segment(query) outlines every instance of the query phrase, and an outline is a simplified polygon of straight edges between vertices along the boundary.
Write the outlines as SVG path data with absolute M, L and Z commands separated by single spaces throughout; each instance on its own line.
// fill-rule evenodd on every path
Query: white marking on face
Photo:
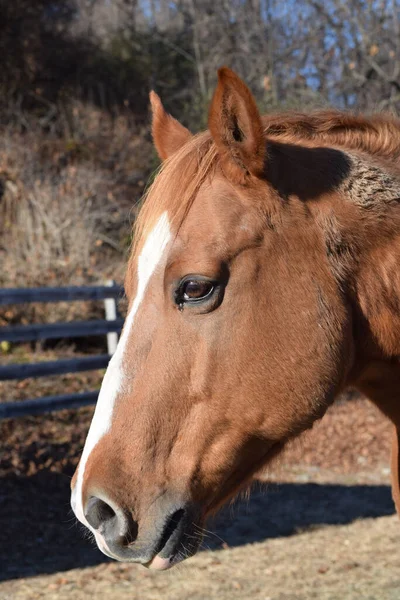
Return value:
M 76 484 L 71 497 L 71 505 L 78 519 L 93 532 L 84 515 L 82 493 L 83 480 L 86 464 L 90 454 L 99 441 L 110 429 L 115 401 L 122 388 L 124 378 L 123 365 L 123 358 L 134 320 L 135 315 L 142 301 L 149 281 L 164 253 L 166 247 L 171 238 L 171 234 L 167 212 L 164 212 L 148 236 L 138 259 L 137 274 L 138 274 L 137 293 L 125 322 L 122 334 L 119 340 L 116 351 L 110 361 L 103 380 L 94 414 L 79 465 Z

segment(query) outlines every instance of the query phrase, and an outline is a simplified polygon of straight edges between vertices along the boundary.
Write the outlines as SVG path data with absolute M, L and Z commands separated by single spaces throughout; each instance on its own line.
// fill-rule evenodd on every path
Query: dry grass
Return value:
M 22 131 L 17 125 L 1 131 L 0 140 L 0 281 L 1 287 L 18 287 L 99 284 L 112 277 L 122 283 L 136 205 L 142 194 L 148 177 L 156 165 L 154 152 L 147 129 L 136 125 L 128 115 L 111 116 L 102 110 L 76 103 L 69 110 L 60 133 L 59 120 L 57 134 L 50 128 L 46 130 L 31 118 Z M 49 321 L 78 318 L 83 313 L 71 303 L 68 307 L 23 307 L 23 311 L 16 309 L 10 314 L 0 313 L 0 322 L 19 324 L 22 314 L 29 321 Z M 88 304 L 84 314 L 96 316 L 96 307 Z
M 93 265 L 92 259 L 96 248 L 102 241 L 106 224 L 110 221 L 113 207 L 107 200 L 104 180 L 95 170 L 87 165 L 71 166 L 64 170 L 55 181 L 48 176 L 42 181 L 36 180 L 31 183 L 30 189 L 21 191 L 8 208 L 8 214 L 13 213 L 12 220 L 4 239 L 6 250 L 6 276 L 13 279 L 14 284 L 27 286 L 38 285 L 57 279 L 57 275 L 69 281 L 77 274 L 90 270 Z M 114 248 L 121 252 L 118 239 L 109 238 Z

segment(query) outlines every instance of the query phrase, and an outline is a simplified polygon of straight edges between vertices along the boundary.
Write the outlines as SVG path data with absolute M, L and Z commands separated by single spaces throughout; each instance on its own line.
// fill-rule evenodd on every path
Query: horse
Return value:
M 393 422 L 392 493 L 398 512 L 400 508 L 399 465 L 400 401 L 400 121 L 382 114 L 369 117 L 330 110 L 308 114 L 284 113 L 261 116 L 251 91 L 235 73 L 224 66 L 218 72 L 218 81 L 209 110 L 208 131 L 193 135 L 165 110 L 157 94 L 151 92 L 153 142 L 162 162 L 159 172 L 147 192 L 135 225 L 134 240 L 127 267 L 125 286 L 129 307 L 120 341 L 106 371 L 84 449 L 72 481 L 71 505 L 76 516 L 94 535 L 99 549 L 110 557 L 163 570 L 196 553 L 206 519 L 237 494 L 294 439 L 320 419 L 338 395 L 351 386 L 366 395 Z

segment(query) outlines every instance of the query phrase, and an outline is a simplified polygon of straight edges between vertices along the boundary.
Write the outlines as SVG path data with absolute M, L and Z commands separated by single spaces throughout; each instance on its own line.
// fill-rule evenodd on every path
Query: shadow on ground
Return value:
M 344 525 L 361 518 L 374 518 L 393 514 L 395 510 L 389 485 L 344 485 L 305 483 L 286 483 L 284 484 L 271 484 L 258 491 L 253 491 L 249 501 L 243 502 L 220 514 L 215 523 L 209 523 L 209 529 L 216 532 L 228 546 L 235 546 L 262 541 L 269 538 L 288 536 L 308 529 L 326 525 Z M 212 535 L 205 543 L 214 549 L 222 546 L 222 540 L 212 540 Z
M 84 535 L 81 527 L 77 525 L 69 509 L 69 477 L 56 472 L 43 470 L 30 477 L 7 476 L 0 479 L 0 581 L 42 574 L 47 574 L 79 567 L 91 566 L 107 560 Z M 207 527 L 217 534 L 206 537 L 204 547 L 218 548 L 225 544 L 235 546 L 281 536 L 287 536 L 308 528 L 326 524 L 336 525 L 348 523 L 356 519 L 389 515 L 395 512 L 389 487 L 364 485 L 356 486 L 306 484 L 271 484 L 261 491 L 257 489 L 248 501 L 226 510 Z

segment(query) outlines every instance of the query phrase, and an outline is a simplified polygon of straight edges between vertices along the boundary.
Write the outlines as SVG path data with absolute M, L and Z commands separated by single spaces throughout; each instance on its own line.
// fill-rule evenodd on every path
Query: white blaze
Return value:
M 137 272 L 138 276 L 137 293 L 125 322 L 124 327 L 115 352 L 110 361 L 103 380 L 94 414 L 80 461 L 76 484 L 73 494 L 73 508 L 76 515 L 81 522 L 91 529 L 84 516 L 82 501 L 82 487 L 86 463 L 90 454 L 99 441 L 110 429 L 115 401 L 122 388 L 124 378 L 123 365 L 124 354 L 136 313 L 143 299 L 146 288 L 150 279 L 162 257 L 165 249 L 171 237 L 169 222 L 167 212 L 164 212 L 148 236 L 138 259 Z

